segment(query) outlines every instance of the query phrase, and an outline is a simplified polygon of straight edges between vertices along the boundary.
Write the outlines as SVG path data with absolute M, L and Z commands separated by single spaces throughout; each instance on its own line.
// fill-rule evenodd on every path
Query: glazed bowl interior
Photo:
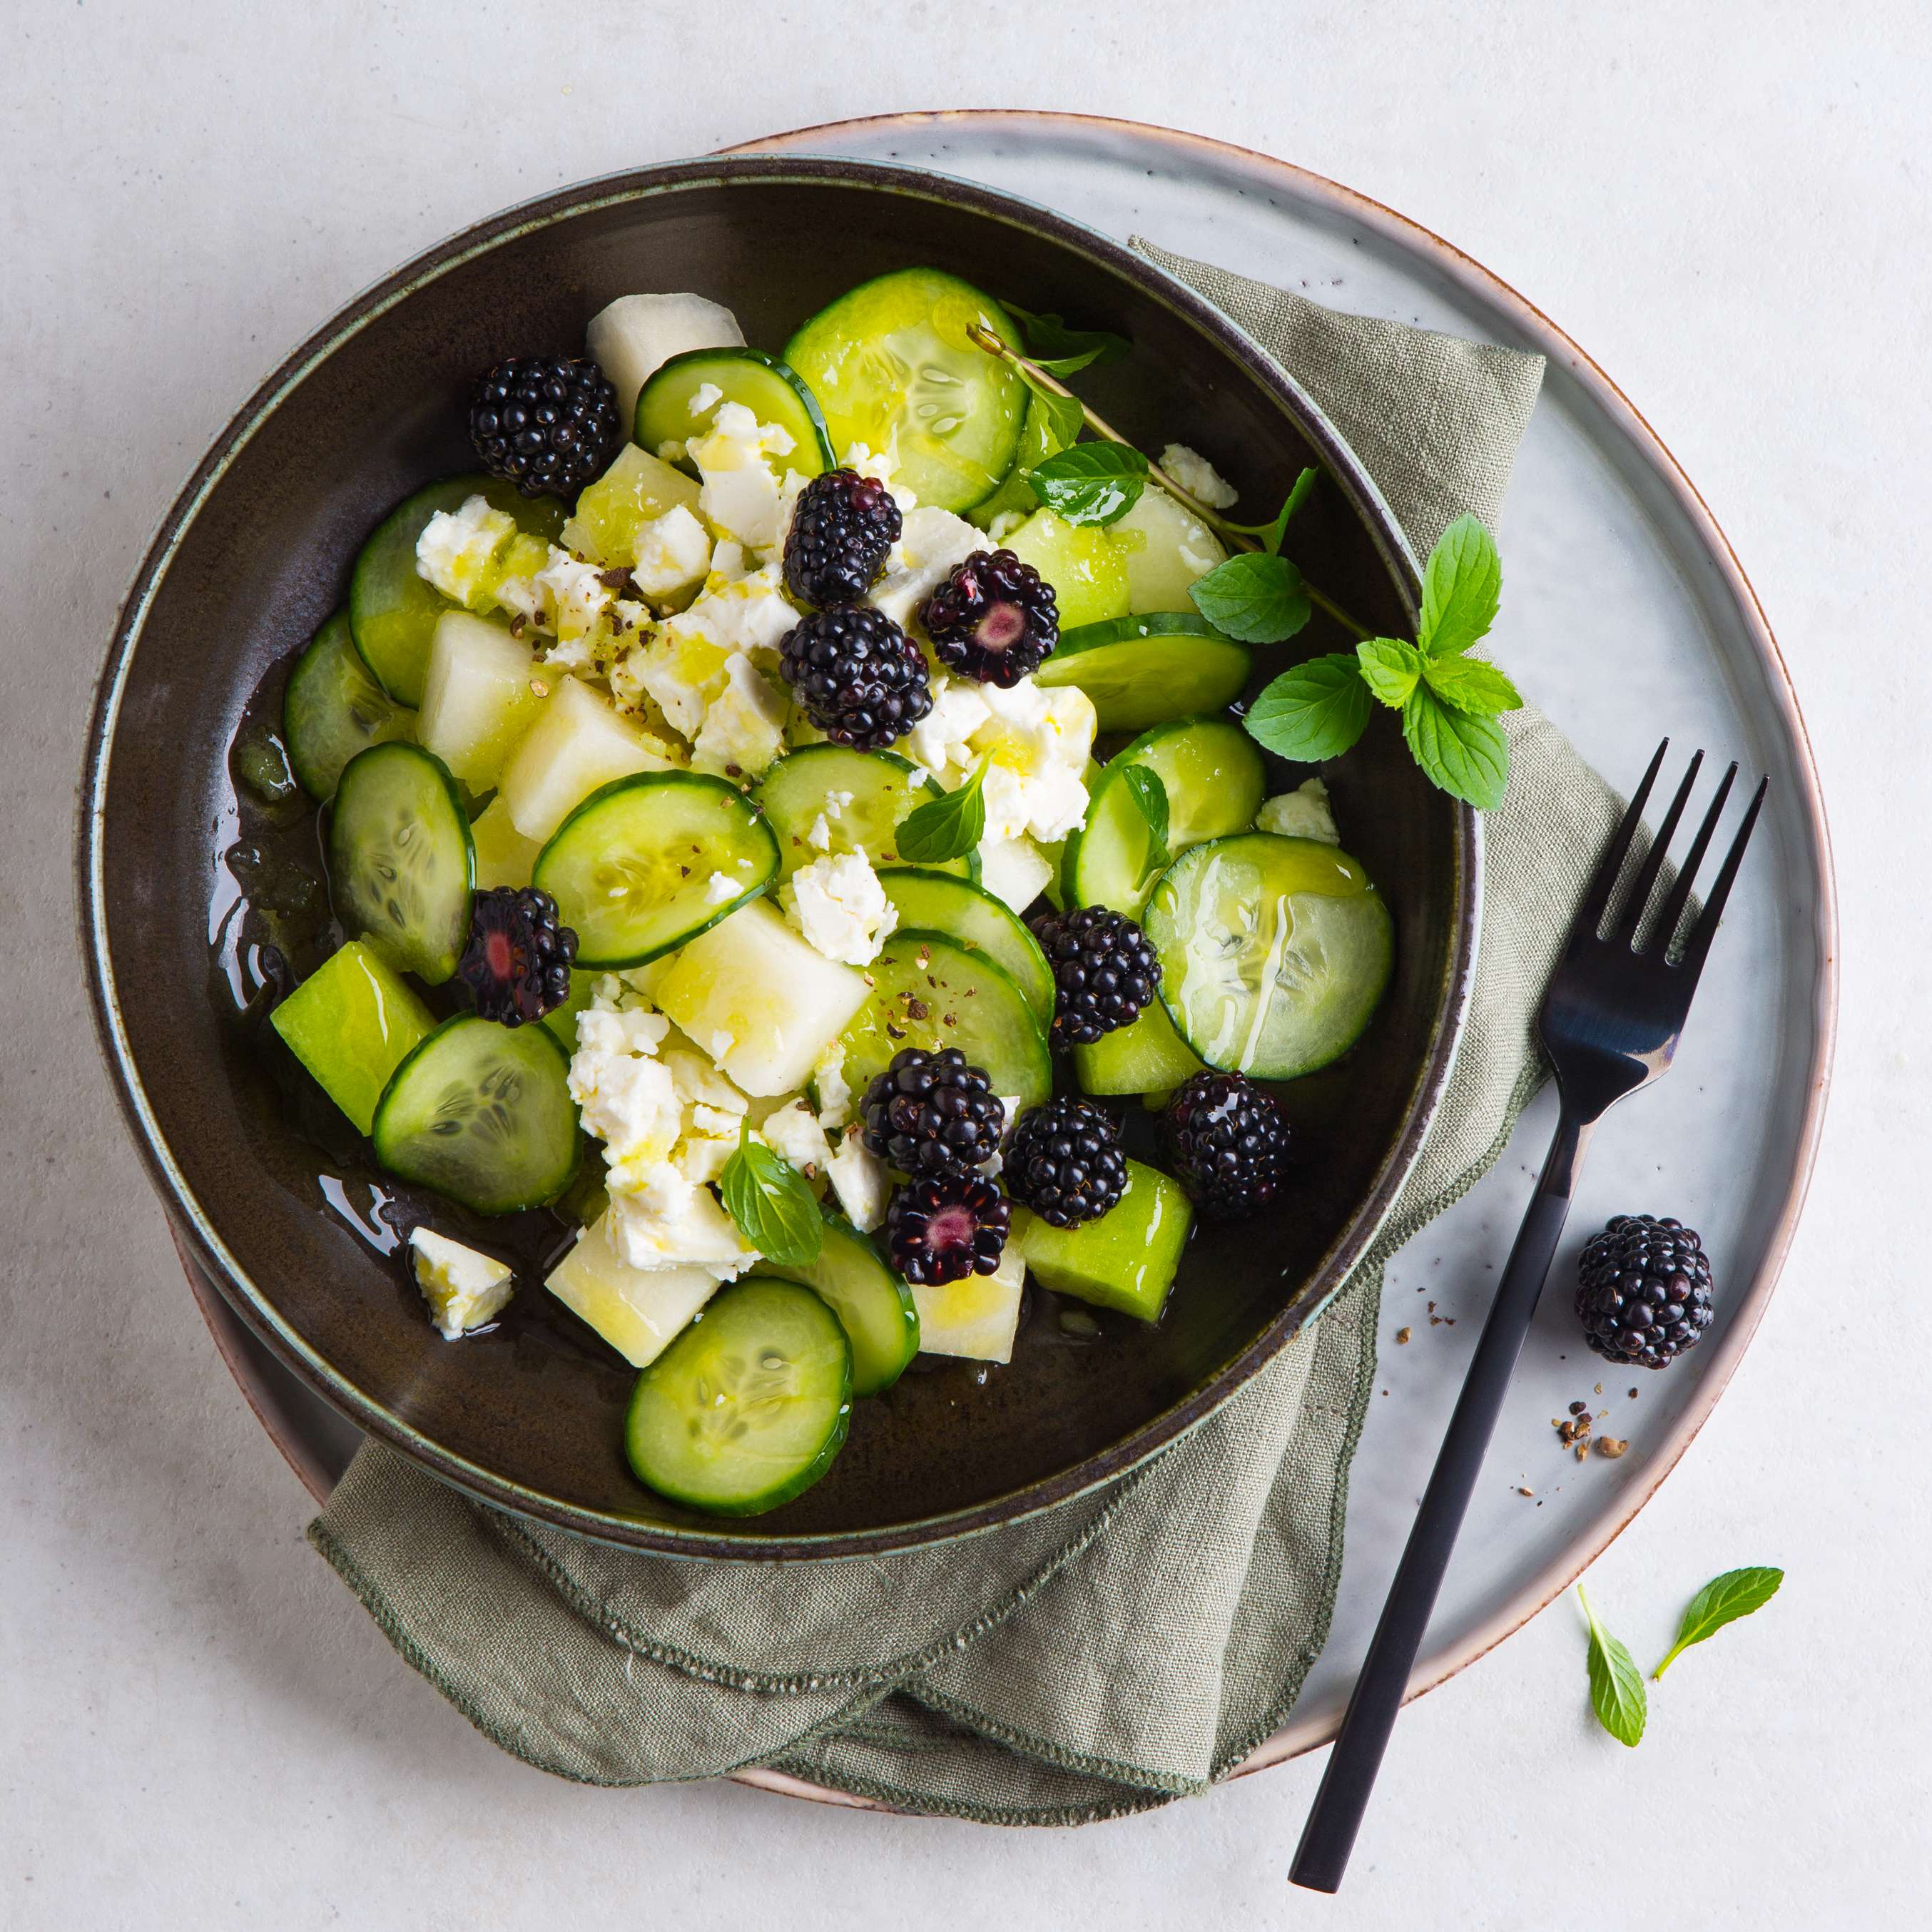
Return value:
M 1400 938 L 1395 980 L 1370 1033 L 1342 1063 L 1287 1090 L 1303 1162 L 1285 1203 L 1261 1222 L 1199 1231 L 1160 1324 L 1102 1315 L 1097 1337 L 1070 1332 L 1037 1293 L 1010 1367 L 924 1358 L 893 1390 L 856 1406 L 848 1444 L 824 1480 L 780 1511 L 735 1524 L 695 1517 L 663 1504 L 632 1478 L 620 1451 L 620 1422 L 634 1374 L 529 1279 L 498 1329 L 452 1346 L 436 1337 L 394 1252 L 397 1226 L 426 1218 L 461 1234 L 481 1226 L 385 1184 L 351 1136 L 320 1132 L 224 994 L 219 950 L 235 891 L 223 854 L 236 822 L 227 751 L 250 696 L 340 604 L 360 541 L 394 502 L 430 478 L 472 466 L 462 428 L 467 380 L 506 352 L 577 348 L 587 318 L 614 296 L 640 289 L 697 290 L 735 310 L 749 342 L 777 350 L 800 320 L 863 278 L 915 262 L 948 268 L 1017 302 L 1127 334 L 1133 355 L 1080 381 L 1090 401 L 1146 448 L 1179 439 L 1209 454 L 1261 517 L 1307 463 L 1329 473 L 1297 524 L 1295 554 L 1328 592 L 1373 628 L 1399 627 L 1412 605 L 1413 569 L 1380 503 L 1313 410 L 1213 313 L 1124 250 L 1023 202 L 932 176 L 839 162 L 754 158 L 653 170 L 563 194 L 471 230 L 373 290 L 302 348 L 244 410 L 177 504 L 136 585 L 102 686 L 83 822 L 83 892 L 103 1035 L 142 1148 L 182 1232 L 225 1294 L 280 1357 L 357 1422 L 488 1498 L 592 1534 L 672 1552 L 763 1557 L 879 1550 L 988 1526 L 1070 1495 L 1128 1467 L 1223 1399 L 1321 1306 L 1388 1210 L 1448 1068 L 1472 929 L 1472 821 L 1421 782 L 1387 718 L 1328 776 L 1346 839 L 1388 899 Z M 1319 620 L 1284 652 L 1260 652 L 1263 671 L 1346 641 Z

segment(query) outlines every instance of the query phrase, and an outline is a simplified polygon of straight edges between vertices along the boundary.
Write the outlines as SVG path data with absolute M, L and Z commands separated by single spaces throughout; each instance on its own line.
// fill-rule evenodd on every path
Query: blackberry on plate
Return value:
M 998 1268 L 1010 1228 L 1010 1206 L 996 1185 L 973 1174 L 952 1174 L 913 1180 L 896 1191 L 888 1209 L 885 1228 L 892 1265 L 910 1282 L 932 1286 L 961 1280 L 970 1274 L 990 1274 Z
M 1005 1105 L 992 1091 L 988 1073 L 968 1064 L 963 1051 L 951 1048 L 937 1053 L 910 1048 L 901 1052 L 869 1084 L 861 1103 L 862 1139 L 870 1151 L 896 1169 L 914 1177 L 976 1170 L 997 1151 L 1005 1123 Z
M 1589 1240 L 1580 1257 L 1575 1305 L 1589 1347 L 1613 1363 L 1660 1370 L 1697 1343 L 1714 1318 L 1712 1268 L 1697 1233 L 1672 1218 L 1619 1215 Z
M 1160 970 L 1154 950 L 1138 925 L 1124 914 L 1102 908 L 1081 908 L 1060 914 L 1042 914 L 1031 928 L 1045 952 L 1056 984 L 1056 1009 L 1052 1029 L 1052 1044 L 1062 1048 L 1093 1042 L 1106 1034 L 1132 1022 L 1154 999 Z
M 612 385 L 595 362 L 560 356 L 526 356 L 505 358 L 477 379 L 468 418 L 470 438 L 484 468 L 491 476 L 514 482 L 526 496 L 548 494 L 569 499 L 601 475 L 624 434 Z
M 842 468 L 820 474 L 806 484 L 798 496 L 784 551 L 783 573 L 787 588 L 802 602 L 821 608 L 857 602 L 878 576 L 889 550 L 903 530 L 901 510 L 883 483 Z
M 1224 1220 L 1240 1218 L 1258 1210 L 1274 1196 L 1283 1178 L 1288 1139 L 1287 1124 L 1275 1096 L 1240 1075 L 1209 1071 L 1191 1076 L 1174 1093 L 1162 1118 L 1162 1136 L 1172 1171 L 1205 1216 Z
M 1030 1110 L 1021 1118 L 1007 1150 L 1003 1176 L 1011 1196 L 1053 1226 L 1068 1228 L 1100 1217 L 1119 1203 L 1128 1180 L 1125 1157 L 1118 1148 L 1119 1123 L 1106 1109 L 1083 1097 L 1064 1096 Z
M 1008 688 L 1036 670 L 1059 640 L 1056 593 L 1034 567 L 1004 548 L 973 554 L 959 563 L 923 605 L 920 618 L 941 661 L 980 682 Z
M 456 976 L 472 993 L 476 1010 L 482 1017 L 512 1027 L 538 1020 L 567 999 L 578 937 L 572 928 L 560 924 L 556 904 L 550 895 L 532 887 L 478 890 L 474 896 L 470 939 L 456 969 Z
M 861 750 L 883 748 L 911 730 L 931 710 L 932 698 L 926 662 L 918 648 L 886 614 L 868 606 L 840 607 L 807 616 L 780 641 L 781 671 L 812 723 L 835 742 Z

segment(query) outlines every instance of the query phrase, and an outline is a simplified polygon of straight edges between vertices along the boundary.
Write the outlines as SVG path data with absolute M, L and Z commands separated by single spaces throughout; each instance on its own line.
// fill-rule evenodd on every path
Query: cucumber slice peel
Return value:
M 1036 675 L 1042 686 L 1077 686 L 1094 701 L 1100 730 L 1138 732 L 1155 724 L 1221 710 L 1240 694 L 1252 674 L 1252 658 L 1246 646 L 1221 634 L 1201 618 L 1173 612 L 1108 619 L 1064 633 Z
M 710 432 L 718 408 L 728 400 L 747 406 L 760 424 L 776 424 L 791 435 L 794 448 L 770 465 L 781 476 L 788 469 L 811 477 L 835 466 L 824 413 L 806 382 L 784 361 L 753 348 L 698 349 L 670 358 L 646 380 L 639 394 L 634 417 L 634 440 L 654 454 L 666 442 L 688 442 Z M 721 392 L 700 408 L 692 407 L 694 398 L 707 386 Z
M 841 1215 L 826 1214 L 820 1257 L 807 1268 L 787 1268 L 764 1260 L 754 1272 L 810 1287 L 829 1304 L 844 1330 L 852 1352 L 852 1393 L 856 1397 L 877 1394 L 896 1382 L 920 1347 L 918 1311 L 910 1286 L 881 1259 L 874 1245 Z
M 1209 841 L 1184 854 L 1161 878 L 1148 902 L 1144 926 L 1161 962 L 1160 999 L 1183 1039 L 1209 1066 L 1264 1080 L 1293 1080 L 1330 1063 L 1352 1046 L 1368 1024 L 1387 986 L 1394 961 L 1394 926 L 1388 908 L 1358 862 L 1336 848 L 1317 842 L 1252 832 Z
M 578 934 L 578 964 L 584 968 L 616 970 L 642 965 L 698 936 L 766 889 L 778 871 L 778 843 L 756 805 L 728 782 L 704 773 L 670 771 L 640 773 L 605 784 L 573 809 L 543 848 L 533 868 L 532 884 L 556 899 L 561 920 Z M 713 881 L 722 877 L 733 890 L 715 897 Z
M 862 850 L 875 868 L 900 864 L 893 838 L 898 826 L 918 806 L 944 795 L 944 788 L 930 776 L 921 781 L 910 762 L 891 751 L 863 752 L 826 743 L 801 746 L 772 764 L 758 788 L 757 798 L 778 841 L 781 880 L 818 857 Z M 977 878 L 977 853 L 949 861 L 938 869 L 968 878 Z M 820 816 L 825 820 L 824 845 L 814 843 L 813 832 Z
M 304 649 L 290 675 L 283 707 L 284 734 L 292 770 L 305 791 L 322 803 L 334 796 L 344 769 L 352 758 L 370 746 L 413 735 L 415 712 L 398 704 L 382 689 L 356 651 L 346 609 L 332 614 Z
M 510 1028 L 470 1013 L 454 1016 L 423 1040 L 396 1069 L 376 1108 L 370 1138 L 379 1162 L 398 1178 L 436 1190 L 480 1214 L 496 1215 L 542 1206 L 561 1196 L 574 1177 L 578 1156 L 578 1115 L 568 1087 L 568 1055 L 550 1030 L 539 1024 Z
M 852 1352 L 832 1308 L 812 1291 L 788 1281 L 754 1276 L 724 1288 L 707 1303 L 681 1335 L 639 1376 L 626 1422 L 626 1453 L 640 1481 L 670 1501 L 716 1515 L 746 1516 L 768 1511 L 794 1498 L 825 1474 L 847 1436 L 852 1393 Z
M 949 872 L 926 867 L 899 866 L 884 868 L 878 874 L 880 884 L 898 912 L 900 926 L 939 931 L 988 955 L 1014 978 L 1042 1029 L 1051 1027 L 1056 998 L 1053 974 L 1036 938 L 1015 913 L 986 890 Z
M 392 964 L 435 986 L 452 976 L 467 940 L 475 873 L 474 847 L 461 796 L 446 766 L 420 747 L 398 740 L 373 746 L 353 758 L 343 771 L 331 812 L 327 854 L 334 907 L 343 920 Z

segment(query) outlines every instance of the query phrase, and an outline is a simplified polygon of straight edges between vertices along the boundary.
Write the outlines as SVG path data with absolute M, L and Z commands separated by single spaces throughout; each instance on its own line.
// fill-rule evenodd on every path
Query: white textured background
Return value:
M 264 4 L 262 0 L 5 0 L 0 84 L 0 1927 L 767 1924 L 797 1928 L 976 1920 L 1030 1928 L 1173 1924 L 1852 1928 L 1922 1922 L 1932 1880 L 1927 1619 L 1932 1549 L 1921 1415 L 1926 1094 L 1932 650 L 1924 615 L 1932 358 L 1931 26 L 1918 3 L 1302 5 L 720 0 L 697 4 Z M 1834 823 L 1845 923 L 1844 1028 L 1826 1150 L 1785 1283 L 1744 1369 L 1676 1477 L 1592 1573 L 1594 1592 L 1642 1658 L 1659 1650 L 1688 1591 L 1735 1563 L 1782 1562 L 1790 1579 L 1774 1606 L 1682 1661 L 1634 1754 L 1592 1729 L 1574 1616 L 1562 1604 L 1405 1717 L 1345 1896 L 1328 1904 L 1288 1891 L 1284 1874 L 1319 1762 L 1304 1762 L 1150 1817 L 1067 1834 L 1013 1834 L 808 1808 L 723 1785 L 624 1794 L 566 1787 L 501 1757 L 409 1672 L 300 1538 L 305 1501 L 242 1406 L 193 1311 L 101 1076 L 68 934 L 72 798 L 88 697 L 126 577 L 190 464 L 262 374 L 320 320 L 394 263 L 496 206 L 579 178 L 845 115 L 968 105 L 1075 108 L 1192 128 L 1300 161 L 1414 215 L 1521 287 L 1610 369 L 1696 478 L 1755 578 L 1805 702 Z

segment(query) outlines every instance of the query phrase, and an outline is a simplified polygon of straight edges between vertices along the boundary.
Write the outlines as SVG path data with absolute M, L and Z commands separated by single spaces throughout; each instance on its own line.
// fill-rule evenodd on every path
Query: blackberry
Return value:
M 861 1104 L 862 1137 L 866 1147 L 890 1166 L 912 1177 L 971 1172 L 996 1153 L 1005 1123 L 1005 1105 L 992 1090 L 988 1074 L 968 1064 L 962 1050 L 950 1048 L 935 1054 L 918 1049 L 904 1049 L 870 1082 Z
M 920 619 L 941 661 L 980 682 L 1008 688 L 1035 671 L 1058 640 L 1059 627 L 1055 592 L 1034 568 L 1008 549 L 971 554 L 958 565 L 923 605 Z
M 781 671 L 812 723 L 835 742 L 865 751 L 888 746 L 912 729 L 930 712 L 932 700 L 926 662 L 918 649 L 885 614 L 868 606 L 837 608 L 806 616 L 780 641 Z
M 1697 1343 L 1714 1318 L 1712 1268 L 1697 1233 L 1672 1218 L 1619 1215 L 1589 1240 L 1580 1256 L 1575 1307 L 1590 1348 L 1616 1364 L 1660 1370 Z
M 512 1028 L 538 1020 L 567 999 L 578 938 L 573 929 L 559 922 L 557 905 L 550 895 L 532 887 L 478 890 L 474 896 L 470 938 L 455 974 L 471 991 L 478 1014 Z
M 1052 1043 L 1060 1048 L 1088 1043 L 1131 1022 L 1154 1000 L 1160 970 L 1154 950 L 1137 923 L 1122 914 L 1102 908 L 1082 908 L 1060 914 L 1042 914 L 1031 927 L 1045 952 L 1056 983 L 1056 1009 L 1052 1029 Z
M 886 555 L 902 532 L 901 510 L 883 483 L 843 468 L 820 474 L 808 482 L 798 496 L 784 551 L 783 573 L 786 586 L 800 601 L 822 608 L 858 602 L 879 574 Z
M 557 356 L 506 358 L 478 378 L 473 389 L 469 419 L 470 437 L 487 472 L 514 483 L 526 496 L 549 494 L 569 499 L 601 475 L 623 435 L 614 388 L 597 363 Z
M 909 1282 L 932 1286 L 962 1280 L 970 1274 L 992 1274 L 999 1265 L 1010 1226 L 1010 1205 L 995 1185 L 976 1175 L 957 1174 L 926 1178 L 909 1182 L 894 1192 L 884 1224 L 892 1264 Z
M 1204 1072 L 1192 1076 L 1176 1090 L 1162 1119 L 1162 1136 L 1172 1171 L 1205 1216 L 1232 1220 L 1254 1213 L 1271 1199 L 1283 1178 L 1288 1140 L 1287 1124 L 1274 1095 L 1238 1074 Z
M 1125 1157 L 1118 1148 L 1119 1123 L 1107 1110 L 1084 1098 L 1065 1096 L 1030 1110 L 1020 1119 L 1006 1154 L 1003 1175 L 1011 1196 L 1053 1226 L 1067 1228 L 1098 1218 L 1118 1204 L 1128 1179 Z

